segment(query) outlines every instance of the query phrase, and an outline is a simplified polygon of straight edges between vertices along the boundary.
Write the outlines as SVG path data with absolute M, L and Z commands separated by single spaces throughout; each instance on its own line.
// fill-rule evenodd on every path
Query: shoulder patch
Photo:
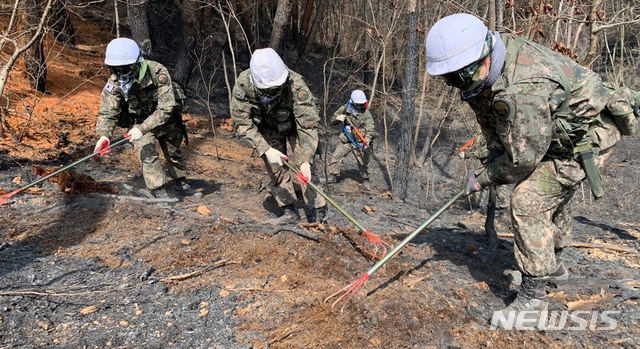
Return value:
M 514 106 L 512 101 L 503 99 L 498 99 L 493 102 L 493 107 L 492 105 L 494 115 L 495 115 L 503 119 L 508 119 L 511 114 L 511 113 L 515 112 L 515 106 Z
M 243 89 L 237 87 L 233 89 L 233 96 L 238 99 L 245 99 L 245 93 Z
M 304 90 L 299 90 L 296 94 L 296 96 L 298 100 L 303 102 L 307 100 L 309 97 L 309 92 L 303 89 Z
M 104 90 L 109 91 L 107 92 L 112 92 L 115 86 L 109 82 L 107 82 L 104 88 Z
M 163 85 L 168 83 L 169 79 L 167 75 L 165 74 L 159 74 L 157 78 L 158 82 Z

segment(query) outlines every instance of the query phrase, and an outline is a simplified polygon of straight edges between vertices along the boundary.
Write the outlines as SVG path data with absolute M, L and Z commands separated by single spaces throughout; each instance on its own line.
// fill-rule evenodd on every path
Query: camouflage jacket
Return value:
M 142 65 L 140 76 L 133 84 L 127 97 L 119 86 L 117 76 L 112 73 L 102 91 L 101 97 L 100 108 L 98 113 L 96 129 L 99 136 L 110 137 L 115 126 L 127 128 L 137 125 L 141 132 L 145 133 L 162 126 L 179 121 L 183 101 L 186 97 L 179 86 L 173 82 L 166 67 L 155 61 L 146 60 L 146 66 Z
M 259 104 L 258 90 L 253 83 L 249 69 L 239 75 L 234 87 L 231 102 L 231 115 L 237 134 L 249 143 L 257 152 L 260 157 L 271 147 L 266 139 L 273 138 L 282 138 L 293 135 L 297 135 L 300 148 L 300 152 L 296 154 L 299 161 L 312 163 L 319 143 L 318 129 L 319 119 L 316 100 L 308 88 L 301 75 L 289 70 L 289 75 L 284 90 L 279 98 L 274 102 L 268 105 Z
M 573 150 L 561 145 L 558 141 L 560 131 L 556 127 L 556 114 L 565 97 L 565 92 L 558 73 L 548 57 L 554 58 L 569 80 L 571 97 L 569 106 L 573 113 L 574 122 L 599 124 L 599 116 L 613 90 L 604 85 L 600 77 L 594 72 L 581 66 L 569 58 L 559 53 L 547 50 L 547 56 L 530 44 L 516 40 L 514 35 L 502 34 L 501 38 L 507 49 L 507 53 L 501 74 L 496 82 L 468 101 L 475 114 L 484 136 L 488 144 L 496 144 L 505 149 L 504 153 L 489 164 L 486 169 L 478 178 L 481 185 L 492 183 L 500 184 L 517 182 L 529 175 L 543 158 L 570 158 Z
M 367 141 L 370 142 L 377 136 L 375 125 L 372 115 L 368 109 L 363 113 L 357 114 L 349 111 L 346 105 L 342 105 L 332 116 L 333 119 L 332 124 L 336 125 L 342 122 L 335 119 L 338 115 L 346 115 L 352 126 L 356 127 Z M 358 144 L 362 145 L 362 141 L 352 128 L 349 132 L 349 137 Z M 344 131 L 340 135 L 340 139 L 342 143 L 350 143 Z

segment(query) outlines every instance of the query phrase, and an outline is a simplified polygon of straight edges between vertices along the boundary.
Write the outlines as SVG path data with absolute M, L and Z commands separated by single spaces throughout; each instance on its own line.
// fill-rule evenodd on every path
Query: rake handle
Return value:
M 372 267 L 365 273 L 370 276 L 395 255 L 401 249 L 413 239 L 425 228 L 443 212 L 449 207 L 459 198 L 465 193 L 464 187 L 461 191 L 456 194 L 445 204 L 410 234 L 401 242 L 390 251 L 380 260 Z
M 18 189 L 15 190 L 4 197 L 5 200 L 27 189 L 61 173 L 95 156 L 98 156 L 102 151 L 102 150 L 93 153 L 84 157 L 45 176 Z M 109 145 L 110 148 L 124 143 L 129 140 L 123 138 Z
M 368 144 L 368 142 L 364 136 L 362 134 L 358 128 L 354 126 L 352 122 L 350 121 L 348 117 L 345 117 L 345 121 L 346 120 L 351 124 L 353 129 L 359 138 L 363 143 Z
M 325 193 L 318 187 L 309 180 L 306 184 L 311 187 L 315 191 L 324 198 L 331 204 L 341 213 L 354 224 L 363 232 L 367 231 L 367 229 L 348 213 L 337 203 L 330 197 Z M 297 174 L 300 172 L 294 167 L 286 161 L 283 161 L 286 167 L 287 167 L 292 171 Z

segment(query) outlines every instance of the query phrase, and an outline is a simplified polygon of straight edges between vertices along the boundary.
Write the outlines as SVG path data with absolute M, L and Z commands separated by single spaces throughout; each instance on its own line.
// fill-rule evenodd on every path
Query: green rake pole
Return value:
M 42 182 L 75 166 L 83 162 L 101 154 L 103 150 L 92 153 L 70 164 L 35 181 L 24 186 L 9 193 L 0 196 L 0 205 L 6 204 L 10 198 L 37 184 Z M 128 141 L 126 138 L 124 138 L 108 145 L 110 149 L 115 146 L 122 144 Z
M 331 295 L 324 300 L 326 302 L 334 296 L 341 295 L 332 303 L 332 307 L 347 295 L 356 294 L 361 287 L 371 276 L 374 273 L 387 262 L 407 244 L 413 239 L 425 228 L 465 193 L 465 189 L 463 189 L 455 195 L 450 200 L 410 234 L 401 242 L 390 251 L 380 260 L 356 281 L 348 285 L 337 292 Z
M 302 175 L 299 170 L 294 167 L 286 161 L 283 161 L 284 165 L 292 171 L 298 176 L 302 183 L 309 186 L 320 195 L 324 198 L 332 205 L 350 221 L 358 227 L 367 237 L 371 243 L 377 246 L 381 246 L 386 252 L 386 246 L 390 246 L 389 244 L 381 240 L 380 237 L 372 233 L 353 217 L 342 208 L 341 206 L 325 193 L 317 186 L 307 179 L 300 178 Z

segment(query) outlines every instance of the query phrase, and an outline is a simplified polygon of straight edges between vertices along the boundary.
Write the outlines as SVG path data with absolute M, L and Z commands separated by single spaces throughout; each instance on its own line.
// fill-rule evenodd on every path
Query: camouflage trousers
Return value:
M 496 209 L 504 209 L 509 207 L 510 203 L 511 193 L 513 185 L 499 185 L 494 189 L 497 190 L 496 201 Z M 489 195 L 489 189 L 488 187 L 484 190 L 471 194 L 470 199 L 473 206 L 478 207 L 482 207 L 486 206 L 488 201 Z
M 276 164 L 272 164 L 267 161 L 266 157 L 263 156 L 264 163 L 270 178 L 269 186 L 271 194 L 277 202 L 279 207 L 294 204 L 298 201 L 294 186 L 294 179 L 302 187 L 303 199 L 306 205 L 311 208 L 319 208 L 326 205 L 325 199 L 319 195 L 311 188 L 301 184 L 293 172 Z M 300 145 L 297 137 L 291 136 L 284 138 L 270 138 L 263 135 L 272 148 L 276 149 L 289 157 L 289 163 L 298 170 L 303 161 L 296 156 Z M 312 177 L 315 177 L 315 167 L 312 163 Z M 286 148 L 288 143 L 290 151 Z
M 511 196 L 511 215 L 513 226 L 515 231 L 514 242 L 515 259 L 518 267 L 524 274 L 537 277 L 550 275 L 557 267 L 554 250 L 568 246 L 570 242 L 571 228 L 573 213 L 573 197 L 576 190 L 585 178 L 585 174 L 578 162 L 571 160 L 543 160 L 529 177 L 516 185 Z
M 155 189 L 160 187 L 166 182 L 166 178 L 156 146 L 156 139 L 166 159 L 167 168 L 171 178 L 177 179 L 186 177 L 186 167 L 184 163 L 184 156 L 180 146 L 183 140 L 183 132 L 176 126 L 163 127 L 162 131 L 153 131 L 145 133 L 140 140 L 133 142 L 134 148 L 137 153 L 142 166 L 142 171 L 147 189 Z
M 370 179 L 370 173 L 369 166 L 371 155 L 371 148 L 365 149 L 358 149 L 350 143 L 339 143 L 331 156 L 328 166 L 328 173 L 338 176 L 340 173 L 340 168 L 342 161 L 349 153 L 353 154 L 363 179 Z

